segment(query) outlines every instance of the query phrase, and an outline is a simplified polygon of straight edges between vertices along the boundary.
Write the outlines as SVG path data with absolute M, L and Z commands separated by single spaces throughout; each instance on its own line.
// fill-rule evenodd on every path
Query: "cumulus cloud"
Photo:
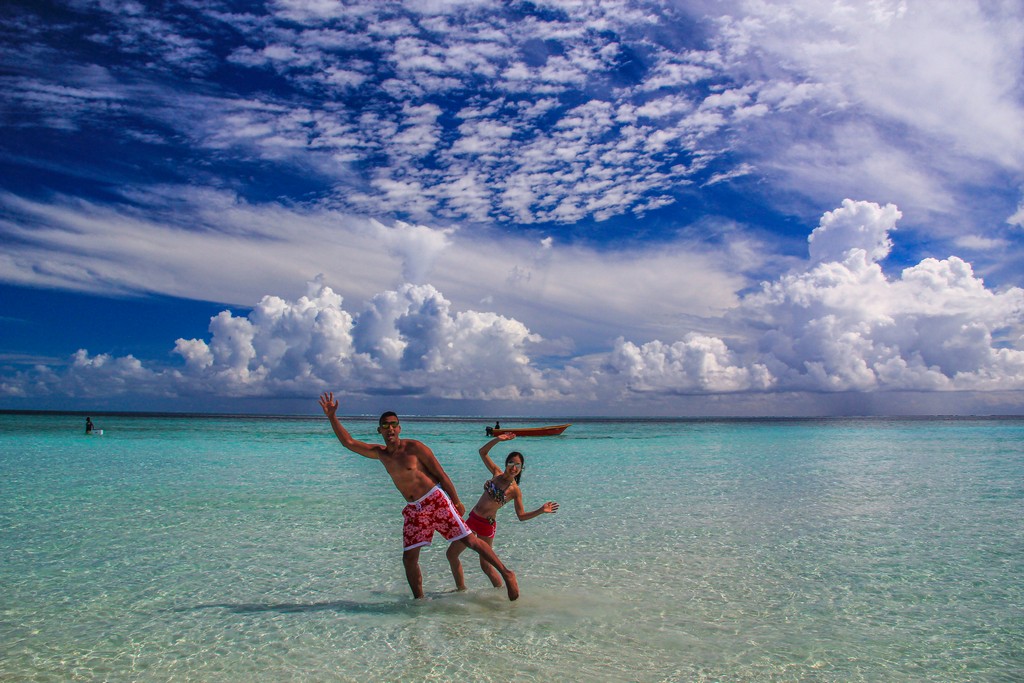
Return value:
M 840 261 L 853 249 L 864 251 L 866 259 L 875 262 L 885 259 L 893 245 L 888 233 L 894 230 L 901 215 L 894 205 L 880 206 L 866 202 L 855 202 L 846 198 L 841 208 L 824 214 L 819 225 L 808 238 L 811 262 Z
M 0 389 L 7 396 L 133 392 L 187 395 L 196 391 L 226 396 L 309 395 L 326 388 L 353 395 L 400 394 L 460 400 L 588 400 L 613 403 L 630 397 L 763 392 L 1024 390 L 1024 289 L 990 290 L 962 258 L 926 259 L 888 278 L 878 261 L 886 256 L 899 211 L 895 206 L 848 200 L 824 216 L 809 238 L 811 257 L 801 266 L 743 296 L 727 315 L 734 333 L 726 338 L 692 330 L 675 341 L 634 342 L 620 336 L 609 349 L 542 369 L 534 352 L 547 341 L 517 320 L 488 311 L 458 310 L 433 285 L 408 283 L 376 295 L 355 313 L 345 309 L 342 298 L 319 278 L 309 283 L 307 294 L 293 301 L 268 294 L 244 317 L 224 311 L 211 319 L 208 339 L 178 339 L 174 351 L 183 361 L 182 367 L 152 368 L 130 356 L 119 358 L 79 351 L 64 371 L 43 366 L 4 379 Z
M 61 369 L 44 365 L 0 380 L 9 396 L 80 386 L 241 395 L 299 392 L 330 383 L 439 396 L 622 397 L 744 392 L 1018 388 L 1021 341 L 1018 278 L 1024 115 L 1020 96 L 1024 17 L 1018 3 L 779 0 L 775 2 L 610 0 L 598 3 L 397 2 L 372 3 L 284 0 L 232 11 L 200 3 L 80 3 L 56 25 L 30 5 L 14 7 L 3 47 L 6 132 L 14 183 L 0 195 L 0 279 L 16 286 L 120 295 L 159 294 L 254 308 L 246 315 L 225 311 L 211 321 L 208 338 L 178 340 L 174 367 L 81 351 Z M 846 200 L 809 231 L 807 258 L 794 257 L 790 216 L 809 224 L 842 196 L 875 198 L 879 203 Z M 37 139 L 42 150 L 67 150 L 58 160 L 30 152 Z M 891 255 L 897 233 L 911 246 Z M 301 284 L 323 272 L 307 292 Z
M 16 398 L 37 398 L 51 396 L 61 396 L 90 399 L 129 395 L 140 396 L 181 396 L 182 386 L 176 382 L 176 372 L 144 367 L 143 362 L 131 355 L 117 357 L 107 354 L 90 355 L 86 349 L 79 349 L 69 358 L 65 367 L 38 364 L 27 370 L 8 372 L 0 380 L 0 396 Z
M 206 391 L 224 395 L 302 395 L 333 387 L 349 393 L 425 393 L 446 398 L 515 398 L 542 394 L 541 372 L 531 367 L 526 349 L 540 339 L 520 323 L 493 313 L 473 311 L 452 312 L 450 303 L 433 286 L 409 284 L 375 296 L 365 309 L 354 315 L 343 309 L 342 299 L 320 280 L 310 283 L 308 294 L 294 301 L 267 295 L 244 318 L 225 311 L 210 319 L 210 339 L 178 339 L 174 351 L 185 360 L 185 368 L 173 376 L 203 385 Z
M 591 349 L 625 333 L 649 337 L 681 315 L 715 315 L 735 304 L 733 292 L 746 284 L 736 271 L 736 254 L 685 240 L 663 245 L 606 250 L 584 244 L 564 245 L 556 238 L 431 226 L 395 221 L 391 225 L 335 210 L 250 203 L 232 192 L 173 187 L 157 187 L 127 192 L 121 205 L 103 205 L 67 197 L 53 197 L 46 202 L 0 193 L 0 230 L 11 238 L 0 258 L 0 278 L 21 284 L 111 294 L 160 294 L 248 307 L 269 291 L 290 300 L 304 293 L 303 283 L 320 272 L 338 293 L 358 305 L 402 283 L 433 283 L 460 310 L 472 308 L 488 295 L 502 312 L 553 339 L 573 338 L 579 348 Z
M 423 283 L 436 259 L 450 244 L 449 236 L 455 231 L 451 229 L 435 229 L 420 225 L 413 225 L 399 221 L 390 228 L 376 221 L 371 221 L 372 225 L 377 228 L 389 250 L 400 258 L 402 263 L 402 276 L 405 281 L 413 283 Z
M 610 367 L 619 375 L 624 376 L 627 390 L 635 392 L 672 393 L 713 393 L 769 389 L 774 380 L 765 366 L 758 363 L 745 367 L 736 364 L 735 355 L 720 338 L 691 333 L 682 340 L 671 344 L 655 341 L 640 345 L 618 338 L 609 360 Z
M 805 268 L 792 271 L 743 298 L 729 317 L 745 332 L 729 345 L 722 339 L 692 333 L 672 344 L 656 341 L 641 345 L 618 339 L 608 369 L 631 392 L 811 391 L 816 392 L 899 390 L 995 390 L 1024 388 L 1024 289 L 989 290 L 968 264 L 954 255 L 944 260 L 928 259 L 903 271 L 898 278 L 887 278 L 878 262 L 891 248 L 889 235 L 900 215 L 895 206 L 845 200 L 842 207 L 825 214 L 809 240 L 811 257 Z
M 823 216 L 819 236 L 834 233 L 828 243 L 833 258 L 827 261 L 823 250 L 806 271 L 790 273 L 744 299 L 737 314 L 765 330 L 757 341 L 757 353 L 781 386 L 815 390 L 936 389 L 967 389 L 1019 387 L 1024 379 L 1024 353 L 1021 349 L 1024 290 L 1014 287 L 998 293 L 988 289 L 967 263 L 954 255 L 944 260 L 928 259 L 903 271 L 898 279 L 887 279 L 877 261 L 889 252 L 888 233 L 899 214 L 895 207 L 846 201 L 842 208 Z

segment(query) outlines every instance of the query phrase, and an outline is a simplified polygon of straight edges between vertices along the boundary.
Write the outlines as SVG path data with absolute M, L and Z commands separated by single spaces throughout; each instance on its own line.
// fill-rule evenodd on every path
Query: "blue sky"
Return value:
M 946 0 L 607 2 L 185 2 L 147 3 L 79 0 L 3 4 L 0 52 L 0 297 L 0 408 L 311 413 L 320 390 L 335 390 L 344 412 L 494 415 L 809 415 L 1024 412 L 1024 234 L 1024 8 L 1017 2 Z

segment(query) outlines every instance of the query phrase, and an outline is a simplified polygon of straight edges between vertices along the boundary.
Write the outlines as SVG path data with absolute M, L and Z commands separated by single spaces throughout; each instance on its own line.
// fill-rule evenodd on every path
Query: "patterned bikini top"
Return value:
M 500 508 L 506 501 L 506 496 L 505 496 L 507 489 L 503 489 L 498 486 L 496 482 L 492 479 L 487 481 L 484 485 L 484 492 L 491 497 L 494 501 L 498 503 Z

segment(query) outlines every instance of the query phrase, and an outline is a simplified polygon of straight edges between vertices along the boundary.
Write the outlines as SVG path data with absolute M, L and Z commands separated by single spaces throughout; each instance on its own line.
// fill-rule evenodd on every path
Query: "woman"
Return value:
M 520 482 L 525 463 L 523 455 L 515 450 L 506 457 L 504 470 L 498 467 L 488 455 L 491 448 L 499 442 L 514 439 L 514 433 L 506 433 L 492 439 L 478 450 L 484 464 L 493 476 L 484 484 L 484 493 L 469 514 L 466 523 L 478 537 L 492 547 L 496 529 L 496 513 L 509 500 L 514 502 L 517 515 L 520 521 L 525 521 L 546 513 L 556 513 L 559 504 L 549 501 L 533 512 L 525 512 Z M 462 568 L 459 556 L 464 548 L 463 544 L 452 544 L 448 550 L 447 555 L 458 590 L 466 590 Z M 490 579 L 493 586 L 498 587 L 503 586 L 501 575 L 489 565 L 481 561 L 481 568 Z

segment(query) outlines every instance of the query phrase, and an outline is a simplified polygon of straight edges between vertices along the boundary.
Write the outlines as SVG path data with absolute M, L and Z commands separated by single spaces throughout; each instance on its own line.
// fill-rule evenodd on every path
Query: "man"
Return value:
M 519 593 L 515 574 L 504 566 L 491 547 L 469 530 L 462 518 L 466 512 L 451 481 L 430 449 L 419 441 L 400 438 L 401 428 L 397 415 L 393 412 L 387 412 L 380 416 L 377 432 L 383 437 L 384 445 L 370 444 L 354 439 L 337 418 L 338 403 L 331 392 L 325 392 L 320 398 L 320 404 L 340 442 L 350 451 L 381 462 L 408 503 L 403 511 L 404 523 L 403 535 L 404 541 L 403 563 L 409 584 L 415 598 L 423 598 L 422 577 L 419 565 L 420 547 L 430 544 L 435 531 L 442 533 L 449 542 L 463 544 L 477 552 L 485 561 L 494 566 L 504 579 L 510 600 L 517 600 Z

